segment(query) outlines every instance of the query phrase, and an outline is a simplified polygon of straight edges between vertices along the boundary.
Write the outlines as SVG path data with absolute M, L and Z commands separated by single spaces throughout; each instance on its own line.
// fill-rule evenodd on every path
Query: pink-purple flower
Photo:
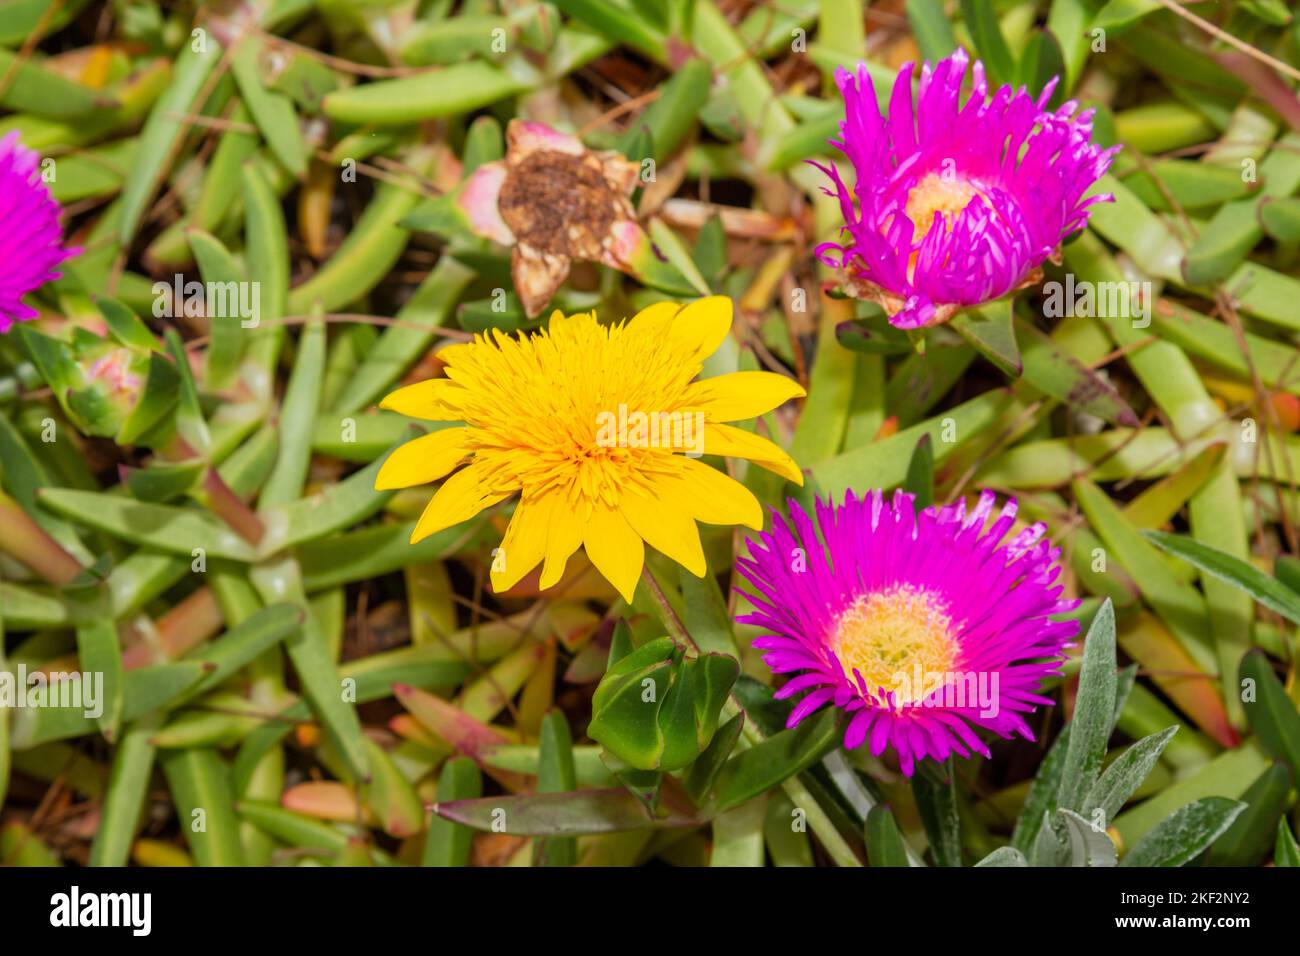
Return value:
M 961 92 L 969 56 L 961 49 L 933 66 L 925 64 L 913 96 L 913 64 L 904 64 L 895 81 L 886 116 L 882 116 L 865 64 L 854 73 L 836 71 L 846 110 L 840 139 L 831 141 L 853 165 L 857 184 L 850 190 L 833 164 L 814 164 L 831 178 L 844 217 L 843 242 L 822 244 L 816 252 L 824 263 L 838 269 L 845 293 L 879 303 L 897 328 L 914 329 L 945 322 L 961 308 L 981 304 L 1038 281 L 1043 260 L 1054 254 L 1067 236 L 1086 225 L 1089 206 L 1110 196 L 1083 197 L 1109 166 L 1117 147 L 1103 149 L 1090 141 L 1092 111 L 1077 112 L 1073 100 L 1051 113 L 1046 107 L 1057 84 L 1054 78 L 1035 100 L 1024 88 L 1001 87 L 990 100 L 982 63 L 974 63 L 972 86 L 963 103 Z
M 63 247 L 59 220 L 61 209 L 41 178 L 39 155 L 21 145 L 15 131 L 0 139 L 0 334 L 7 332 L 14 322 L 35 317 L 38 312 L 21 301 L 23 297 L 44 283 L 59 277 L 56 267 L 74 252 Z
M 738 619 L 767 632 L 754 641 L 772 672 L 797 674 L 776 693 L 779 699 L 802 694 L 787 722 L 791 727 L 829 702 L 849 715 L 844 744 L 850 750 L 868 740 L 872 754 L 894 750 L 904 774 L 911 776 L 917 760 L 989 752 L 978 731 L 1034 739 L 1024 716 L 1052 701 L 1040 693 L 1042 679 L 1060 673 L 1064 647 L 1078 632 L 1078 621 L 1052 619 L 1077 607 L 1079 601 L 1061 598 L 1059 551 L 1045 539 L 1043 524 L 1029 525 L 1004 542 L 1016 521 L 1017 503 L 1011 498 L 995 515 L 996 495 L 986 490 L 969 513 L 964 502 L 917 511 L 910 494 L 874 491 L 859 499 L 850 491 L 841 506 L 818 500 L 814 519 L 792 500 L 790 522 L 776 514 L 772 531 L 748 542 L 752 557 L 739 559 L 736 566 L 754 589 L 747 595 L 756 610 Z

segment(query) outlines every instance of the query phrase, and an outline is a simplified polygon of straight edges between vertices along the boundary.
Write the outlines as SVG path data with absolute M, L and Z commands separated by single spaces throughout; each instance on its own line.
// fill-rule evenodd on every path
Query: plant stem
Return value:
M 802 782 L 800 775 L 796 774 L 783 781 L 781 786 L 794 805 L 804 809 L 808 824 L 834 862 L 840 867 L 861 867 L 863 864 L 810 792 Z M 758 731 L 748 721 L 742 729 L 742 735 L 751 729 Z M 908 844 L 909 854 L 915 853 Z M 762 734 L 757 732 L 758 739 L 762 740 Z
M 643 567 L 642 577 L 659 613 L 661 621 L 675 642 L 698 653 L 699 647 L 689 633 L 664 593 L 647 562 Z

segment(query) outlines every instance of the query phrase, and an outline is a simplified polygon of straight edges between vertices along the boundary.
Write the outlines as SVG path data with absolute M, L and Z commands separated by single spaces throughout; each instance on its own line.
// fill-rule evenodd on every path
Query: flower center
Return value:
M 935 212 L 942 214 L 945 227 L 950 232 L 956 218 L 974 197 L 982 195 L 981 191 L 967 180 L 931 172 L 919 181 L 908 193 L 905 212 L 914 225 L 913 242 L 920 241 L 932 227 Z
M 870 693 L 879 688 L 895 694 L 897 704 L 905 704 L 921 698 L 932 676 L 953 672 L 957 648 L 952 636 L 953 628 L 943 602 L 933 593 L 908 585 L 896 585 L 887 589 L 860 596 L 841 615 L 836 624 L 831 644 L 848 677 L 854 680 L 854 670 L 859 671 Z
M 471 429 L 468 441 L 488 487 L 523 488 L 531 495 L 559 485 L 584 500 L 618 501 L 622 489 L 651 473 L 674 472 L 680 466 L 667 460 L 676 453 L 703 451 L 706 416 L 687 403 L 688 387 L 700 368 L 679 345 L 644 324 L 602 326 L 591 313 L 560 320 L 528 338 L 501 338 L 472 345 L 455 355 L 448 377 L 465 386 L 458 412 Z

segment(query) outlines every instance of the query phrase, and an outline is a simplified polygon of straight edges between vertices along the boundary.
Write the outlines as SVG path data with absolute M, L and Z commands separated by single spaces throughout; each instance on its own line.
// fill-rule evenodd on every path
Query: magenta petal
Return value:
M 39 155 L 21 145 L 15 131 L 0 139 L 0 333 L 7 332 L 14 322 L 34 317 L 38 313 L 21 301 L 24 296 L 46 282 L 59 278 L 58 265 L 78 251 L 63 247 L 59 220 L 61 209 L 41 177 Z

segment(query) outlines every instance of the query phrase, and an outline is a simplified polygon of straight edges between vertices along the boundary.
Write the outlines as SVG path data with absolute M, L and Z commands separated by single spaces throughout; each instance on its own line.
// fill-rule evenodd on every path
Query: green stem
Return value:
M 227 484 L 215 466 L 210 465 L 207 469 L 202 482 L 203 501 L 213 513 L 226 522 L 234 531 L 251 544 L 256 545 L 260 542 L 265 530 L 259 517 Z M 165 461 L 183 461 L 199 457 L 200 453 L 183 438 L 176 436 L 165 449 L 159 449 L 158 457 Z
M 796 774 L 782 782 L 782 788 L 795 806 L 805 809 L 807 823 L 836 865 L 843 867 L 861 867 L 863 864 L 811 793 L 802 782 L 800 776 Z M 754 739 L 750 742 L 761 742 L 763 735 L 747 720 L 742 729 L 742 733 L 748 740 L 752 731 Z
M 699 654 L 699 647 L 689 633 L 659 584 L 648 562 L 643 565 L 642 577 L 655 604 L 661 620 L 668 632 L 675 642 Z

